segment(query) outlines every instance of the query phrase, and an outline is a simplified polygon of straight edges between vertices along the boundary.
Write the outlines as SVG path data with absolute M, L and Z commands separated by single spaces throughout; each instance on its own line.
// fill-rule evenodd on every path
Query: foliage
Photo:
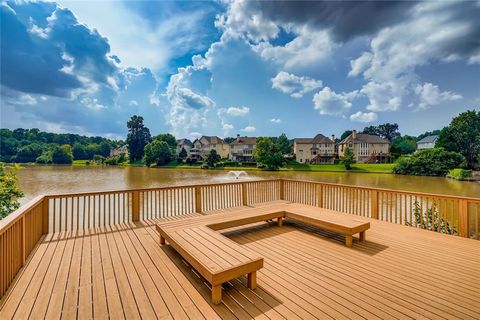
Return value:
M 201 165 L 200 168 L 203 169 L 209 169 L 209 168 L 208 164 L 205 163 Z
M 416 140 L 415 138 L 411 136 L 406 135 L 404 136 L 398 137 L 393 140 L 391 146 L 390 152 L 391 152 L 393 156 L 398 156 L 406 154 L 411 154 L 415 152 L 416 150 Z
M 464 156 L 467 162 L 468 167 L 473 169 L 480 161 L 480 111 L 478 112 L 473 110 L 464 112 L 453 118 L 449 126 L 445 127 L 440 133 L 436 146 L 445 148 L 445 150 L 458 152 Z
M 457 234 L 457 229 L 450 225 L 450 224 L 444 217 L 440 216 L 438 210 L 436 201 L 434 201 L 431 207 L 424 212 L 421 206 L 418 201 L 414 201 L 413 215 L 416 222 L 405 222 L 406 225 L 411 226 L 415 226 L 422 229 L 433 230 L 443 233 L 452 234 Z
M 15 159 L 15 162 L 22 163 L 35 162 L 36 158 L 40 156 L 43 152 L 43 148 L 41 144 L 36 143 L 32 143 L 24 146 L 18 149 Z
M 366 127 L 363 129 L 363 133 L 380 136 L 381 137 L 390 141 L 400 137 L 401 136 L 398 130 L 399 128 L 398 124 L 396 123 L 390 124 L 392 123 L 387 123 L 377 126 L 370 126 Z
M 469 170 L 458 168 L 454 169 L 453 169 L 448 172 L 447 177 L 458 180 L 469 180 L 473 178 L 472 170 Z
M 461 154 L 455 152 L 447 151 L 442 148 L 434 148 L 432 149 L 427 149 L 419 151 L 410 157 L 400 159 L 394 169 L 394 173 L 399 174 L 413 175 L 434 176 L 445 176 L 449 170 L 459 167 L 464 163 L 465 159 Z
M 225 143 L 229 144 L 236 140 L 236 138 L 232 137 L 227 137 L 223 139 Z
M 416 137 L 416 141 L 419 141 L 428 136 L 437 135 L 439 135 L 441 131 L 442 130 L 435 130 L 431 131 L 428 131 Z
M 64 145 L 60 146 L 55 146 L 51 154 L 51 162 L 55 164 L 72 164 L 73 160 L 73 156 L 72 154 L 70 145 Z
M 183 160 L 187 158 L 188 155 L 187 152 L 183 146 L 179 153 L 178 158 Z
M 93 156 L 93 161 L 98 164 L 103 164 L 106 159 L 104 156 L 97 154 Z
M 287 137 L 285 133 L 283 133 L 276 139 L 275 143 L 278 150 L 282 155 L 286 155 L 291 153 L 292 152 L 290 142 Z
M 154 137 L 155 140 L 163 141 L 167 143 L 170 147 L 171 149 L 175 150 L 177 146 L 177 142 L 176 137 L 169 133 L 162 133 L 164 134 L 160 134 Z
M 355 164 L 355 156 L 353 152 L 350 148 L 347 147 L 344 151 L 344 154 L 342 158 L 342 161 L 344 165 L 346 170 L 351 170 L 351 166 L 354 162 Z
M 15 210 L 19 208 L 19 199 L 25 194 L 21 191 L 18 186 L 18 179 L 16 174 L 20 168 L 18 165 L 12 166 L 7 166 L 0 162 L 0 219 L 2 219 Z
M 156 139 L 149 143 L 145 147 L 145 153 L 144 160 L 146 165 L 150 167 L 153 163 L 158 166 L 166 164 L 173 159 L 171 149 L 169 145 L 164 141 L 156 140 Z
M 211 149 L 206 158 L 206 164 L 210 167 L 214 167 L 216 163 L 220 161 L 221 159 L 220 154 L 219 156 L 215 149 Z
M 127 142 L 129 149 L 130 162 L 134 162 L 143 158 L 144 153 L 144 149 L 146 145 L 150 142 L 151 138 L 149 129 L 144 126 L 143 121 L 143 117 L 135 115 L 127 122 L 127 127 L 129 132 L 127 136 Z
M 343 132 L 340 138 L 340 140 L 343 140 L 349 136 L 352 132 L 352 130 L 347 130 Z
M 285 160 L 282 153 L 278 149 L 277 145 L 273 143 L 272 139 L 267 137 L 261 137 L 256 139 L 256 147 L 254 151 L 253 155 L 257 162 L 257 163 L 265 165 L 268 170 L 276 170 L 284 164 Z

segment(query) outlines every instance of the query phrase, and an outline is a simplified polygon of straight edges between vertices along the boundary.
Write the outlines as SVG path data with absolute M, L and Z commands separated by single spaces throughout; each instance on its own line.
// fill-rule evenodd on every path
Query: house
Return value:
M 338 149 L 340 158 L 344 155 L 345 150 L 348 148 L 352 150 L 358 163 L 387 163 L 390 158 L 389 149 L 390 151 L 390 144 L 388 140 L 375 135 L 361 133 L 357 133 L 354 129 L 352 133 L 339 143 Z
M 242 137 L 237 134 L 237 138 L 232 142 L 230 144 L 230 156 L 233 161 L 239 161 L 243 162 L 248 161 L 253 161 L 253 151 L 256 145 L 256 137 Z
M 229 144 L 222 139 L 217 136 L 203 136 L 193 141 L 193 145 L 190 151 L 190 158 L 196 160 L 204 160 L 209 152 L 213 149 L 223 158 L 229 158 L 230 148 Z
M 123 145 L 123 146 L 118 147 L 111 150 L 110 153 L 110 157 L 115 157 L 123 155 L 126 157 L 130 156 L 129 155 L 128 147 L 127 145 Z
M 182 148 L 186 150 L 187 154 L 187 159 L 190 155 L 190 150 L 193 146 L 192 142 L 188 139 L 178 139 L 177 142 L 176 154 L 179 155 L 182 149 Z
M 294 139 L 294 151 L 297 162 L 304 163 L 310 163 L 314 164 L 327 163 L 333 164 L 335 159 L 337 155 L 335 151 L 335 137 L 336 136 L 332 135 L 331 139 L 321 134 L 317 134 L 314 138 L 298 138 Z
M 436 142 L 438 139 L 438 135 L 429 135 L 431 136 L 427 136 L 417 142 L 417 150 L 430 149 L 435 147 Z

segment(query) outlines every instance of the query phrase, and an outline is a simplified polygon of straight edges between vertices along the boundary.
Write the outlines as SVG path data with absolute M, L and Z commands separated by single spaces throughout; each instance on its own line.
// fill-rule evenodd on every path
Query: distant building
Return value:
M 338 150 L 340 158 L 344 155 L 346 148 L 348 148 L 352 150 L 358 163 L 387 163 L 390 158 L 389 150 L 390 148 L 390 144 L 388 140 L 375 135 L 358 133 L 354 129 L 351 134 L 339 143 Z
M 211 149 L 215 149 L 217 153 L 223 158 L 228 158 L 230 150 L 229 144 L 222 139 L 217 136 L 203 136 L 193 141 L 193 145 L 190 151 L 190 158 L 196 160 L 204 160 Z
M 329 164 L 333 164 L 335 159 L 337 155 L 335 151 L 335 136 L 332 135 L 331 139 L 321 134 L 317 134 L 314 138 L 298 138 L 294 139 L 294 152 L 297 162 L 304 163 L 319 164 L 323 163 Z
M 419 141 L 417 143 L 417 150 L 430 149 L 435 147 L 436 142 L 438 139 L 438 135 L 431 135 L 425 137 Z
M 129 155 L 128 146 L 126 145 L 124 145 L 113 149 L 111 149 L 110 153 L 110 157 L 116 157 L 122 155 L 122 154 L 126 156 L 124 157 L 128 157 Z
M 188 139 L 178 139 L 177 142 L 177 147 L 176 152 L 177 156 L 179 155 L 183 147 L 186 150 L 187 154 L 187 159 L 190 155 L 190 150 L 193 146 L 193 143 Z
M 230 143 L 230 156 L 233 161 L 238 161 L 242 162 L 249 161 L 253 161 L 253 152 L 255 148 L 256 144 L 256 137 L 242 137 L 238 134 L 237 137 L 234 141 Z

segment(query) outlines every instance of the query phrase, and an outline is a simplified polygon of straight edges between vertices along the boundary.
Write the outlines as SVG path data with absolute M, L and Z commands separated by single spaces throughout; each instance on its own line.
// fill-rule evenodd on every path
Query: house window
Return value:
M 316 155 L 318 153 L 316 151 L 312 151 L 312 155 Z

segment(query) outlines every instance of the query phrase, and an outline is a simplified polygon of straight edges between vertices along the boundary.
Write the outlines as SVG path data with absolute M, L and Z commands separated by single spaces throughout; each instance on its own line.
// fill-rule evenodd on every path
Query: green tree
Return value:
M 21 167 L 15 166 L 6 166 L 2 163 L 0 163 L 0 219 L 2 219 L 15 210 L 19 208 L 19 199 L 23 196 L 23 192 L 19 189 L 18 184 L 18 179 L 16 174 Z
M 363 129 L 362 133 L 366 134 L 375 135 L 379 135 L 378 128 L 377 126 L 368 126 Z
M 439 135 L 441 131 L 442 130 L 434 130 L 432 131 L 428 131 L 416 137 L 416 141 L 419 141 L 424 138 L 428 136 L 435 135 Z
M 340 140 L 343 140 L 349 136 L 352 132 L 352 130 L 347 130 L 343 132 L 340 138 Z
M 92 159 L 88 157 L 88 153 L 86 147 L 83 145 L 79 143 L 75 143 L 72 150 L 73 156 L 75 160 L 83 160 Z
M 100 154 L 104 157 L 109 157 L 110 155 L 111 148 L 109 143 L 105 141 L 102 141 L 100 144 Z
M 452 169 L 457 168 L 463 165 L 466 159 L 459 153 L 451 151 L 447 151 L 442 148 L 433 148 L 418 151 L 410 157 L 400 159 L 395 167 L 394 166 L 393 172 L 397 174 L 431 176 L 444 176 Z
M 21 163 L 35 162 L 37 157 L 41 155 L 43 151 L 42 145 L 41 145 L 37 143 L 33 143 L 24 146 L 18 149 L 17 154 L 15 160 L 16 162 Z
M 280 153 L 281 151 L 282 155 L 286 155 L 291 153 L 291 147 L 290 142 L 287 137 L 285 133 L 282 133 L 276 140 L 276 146 Z
M 355 164 L 355 156 L 353 152 L 350 148 L 347 147 L 344 151 L 344 154 L 342 158 L 343 163 L 346 169 L 347 170 L 351 170 L 351 166 L 354 162 Z
M 144 154 L 144 149 L 146 145 L 150 142 L 151 138 L 149 129 L 145 127 L 143 121 L 143 117 L 135 115 L 127 122 L 127 127 L 129 131 L 127 138 L 127 143 L 129 147 L 129 151 L 130 161 L 133 162 L 142 159 Z
M 390 141 L 394 139 L 399 138 L 401 135 L 399 131 L 399 127 L 397 123 L 387 123 L 377 126 L 369 126 L 364 128 L 363 133 L 375 135 L 377 135 L 381 137 Z
M 145 149 L 145 153 L 144 160 L 146 165 L 149 166 L 155 164 L 159 166 L 167 163 L 172 160 L 172 154 L 170 146 L 164 141 L 156 140 L 156 139 L 146 145 L 144 149 Z
M 183 146 L 179 153 L 178 158 L 183 160 L 187 158 L 188 154 L 184 147 Z
M 261 137 L 256 140 L 256 146 L 253 154 L 256 161 L 260 164 L 265 165 L 268 170 L 276 170 L 284 164 L 285 160 L 282 154 L 278 149 L 276 145 L 274 144 L 272 139 L 267 137 Z
M 163 133 L 163 134 L 156 135 L 154 139 L 165 142 L 169 145 L 171 149 L 175 150 L 177 146 L 177 142 L 176 137 L 169 133 Z
M 480 111 L 471 110 L 464 112 L 453 118 L 449 126 L 445 127 L 440 133 L 436 146 L 445 148 L 445 150 L 458 152 L 464 156 L 467 162 L 468 167 L 473 169 L 477 165 L 479 164 L 480 158 Z
M 66 144 L 68 145 L 59 146 L 55 146 L 52 152 L 52 163 L 57 164 L 71 164 L 73 160 L 73 158 L 70 145 Z
M 411 154 L 415 152 L 416 150 L 416 143 L 415 138 L 411 136 L 406 135 L 401 137 L 395 138 L 392 142 L 390 152 L 395 155 Z
M 236 140 L 236 138 L 232 137 L 227 137 L 223 139 L 225 143 L 229 144 Z
M 216 163 L 220 161 L 221 159 L 220 155 L 217 153 L 215 149 L 211 149 L 206 158 L 206 162 L 209 167 L 214 167 Z

